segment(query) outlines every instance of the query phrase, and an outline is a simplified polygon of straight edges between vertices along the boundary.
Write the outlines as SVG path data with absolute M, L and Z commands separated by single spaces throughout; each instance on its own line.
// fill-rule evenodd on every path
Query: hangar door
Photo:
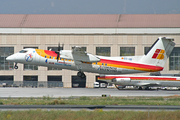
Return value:
M 72 76 L 72 88 L 85 88 L 86 86 L 86 78 L 87 77 L 83 78 L 76 76 Z

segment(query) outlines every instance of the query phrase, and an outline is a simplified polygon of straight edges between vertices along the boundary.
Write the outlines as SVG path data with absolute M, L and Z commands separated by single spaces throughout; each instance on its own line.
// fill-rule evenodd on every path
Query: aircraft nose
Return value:
M 9 56 L 5 59 L 8 61 L 14 61 L 15 60 L 15 56 L 13 55 Z

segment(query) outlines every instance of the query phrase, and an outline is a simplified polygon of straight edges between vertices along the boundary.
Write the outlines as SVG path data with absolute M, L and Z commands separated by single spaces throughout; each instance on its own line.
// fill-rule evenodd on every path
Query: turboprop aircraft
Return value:
M 6 60 L 11 62 L 15 62 L 15 64 L 14 69 L 18 69 L 17 63 L 25 64 L 29 64 L 33 65 L 51 67 L 57 67 L 62 69 L 66 69 L 78 71 L 77 76 L 84 78 L 85 76 L 84 72 L 89 72 L 103 74 L 125 74 L 136 73 L 151 72 L 155 72 L 163 70 L 164 65 L 171 52 L 175 45 L 174 40 L 173 38 L 161 37 L 159 37 L 151 47 L 148 53 L 142 56 L 126 56 L 112 57 L 108 57 L 89 54 L 80 47 L 76 46 L 71 50 L 60 50 L 60 45 L 58 45 L 58 51 L 44 50 L 40 49 L 36 49 L 30 48 L 24 49 L 19 52 L 7 57 Z
M 115 84 L 115 87 L 120 90 L 118 87 L 118 85 L 122 85 L 123 87 L 130 86 L 135 86 L 139 87 L 139 88 L 141 91 L 144 86 L 146 88 L 144 89 L 149 89 L 149 87 L 180 87 L 180 77 L 170 76 L 143 76 L 127 75 L 105 75 L 107 76 L 102 76 L 98 77 L 98 80 L 105 81 L 109 83 Z

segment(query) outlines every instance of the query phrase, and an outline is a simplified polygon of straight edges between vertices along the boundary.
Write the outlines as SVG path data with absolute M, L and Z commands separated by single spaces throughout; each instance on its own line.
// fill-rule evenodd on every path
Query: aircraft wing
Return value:
M 86 56 L 87 54 L 85 50 L 86 49 L 82 49 L 84 48 L 78 46 L 74 46 L 72 50 L 72 52 L 73 54 L 82 55 Z
M 86 52 L 82 47 L 76 46 L 74 48 L 73 46 L 72 53 L 73 58 L 75 61 L 88 62 L 98 62 L 101 60 L 99 58 L 94 55 L 91 54 Z
M 136 85 L 140 86 L 144 86 L 153 87 L 151 86 L 155 87 L 153 86 L 159 86 L 161 84 L 157 83 L 139 83 Z

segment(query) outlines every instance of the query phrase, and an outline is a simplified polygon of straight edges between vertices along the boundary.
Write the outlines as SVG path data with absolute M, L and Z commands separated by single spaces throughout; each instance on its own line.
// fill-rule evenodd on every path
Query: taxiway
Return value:
M 169 91 L 163 90 L 126 90 L 122 90 L 112 89 L 102 88 L 98 89 L 90 88 L 10 88 L 6 87 L 8 88 L 0 88 L 0 97 L 41 97 L 45 96 L 54 97 L 69 97 L 74 96 L 78 97 L 83 96 L 102 96 L 103 94 L 113 96 L 169 96 L 180 95 L 180 91 L 178 90 L 167 90 Z

